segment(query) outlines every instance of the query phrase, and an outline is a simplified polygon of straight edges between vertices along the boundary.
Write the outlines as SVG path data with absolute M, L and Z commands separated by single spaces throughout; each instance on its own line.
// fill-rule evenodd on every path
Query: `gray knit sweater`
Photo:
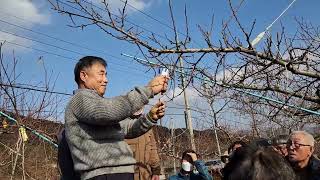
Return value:
M 81 179 L 88 179 L 102 174 L 125 173 L 133 173 L 135 161 L 130 148 L 124 140 L 124 138 L 135 138 L 147 132 L 156 122 L 147 116 L 140 116 L 140 118 L 134 120 L 129 117 L 148 103 L 148 99 L 153 96 L 151 90 L 143 87 L 139 87 L 131 91 L 125 95 L 112 98 L 104 98 L 99 96 L 94 90 L 84 89 L 78 89 L 66 107 L 65 116 L 65 121 L 66 137 L 72 156 L 74 163 L 74 170 L 81 173 Z

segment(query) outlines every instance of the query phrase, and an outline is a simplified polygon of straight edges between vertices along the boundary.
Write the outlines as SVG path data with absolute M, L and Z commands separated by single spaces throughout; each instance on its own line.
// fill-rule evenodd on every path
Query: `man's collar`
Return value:
M 77 89 L 73 91 L 73 95 L 77 94 L 78 92 L 83 91 L 91 92 L 95 94 L 100 97 L 101 97 L 97 92 L 96 90 L 84 88 L 81 88 Z
M 181 169 L 179 172 L 179 176 L 183 177 L 190 176 L 191 172 L 187 174 L 184 174 Z
M 316 157 L 312 155 L 309 160 L 307 167 L 313 170 L 319 171 L 320 169 L 320 160 L 316 158 Z

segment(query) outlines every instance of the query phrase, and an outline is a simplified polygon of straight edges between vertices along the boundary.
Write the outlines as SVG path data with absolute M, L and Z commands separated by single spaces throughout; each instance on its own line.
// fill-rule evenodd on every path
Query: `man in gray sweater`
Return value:
M 135 159 L 133 157 L 131 149 L 125 141 L 124 143 L 124 138 L 135 138 L 147 132 L 151 127 L 157 123 L 157 120 L 164 116 L 165 106 L 163 102 L 158 103 L 145 115 L 133 120 L 129 117 L 148 103 L 148 99 L 161 92 L 163 92 L 167 90 L 168 77 L 164 76 L 158 76 L 151 80 L 147 86 L 143 87 L 136 87 L 125 95 L 112 98 L 103 98 L 108 81 L 106 75 L 107 73 L 105 60 L 99 57 L 87 56 L 80 59 L 74 68 L 75 80 L 78 85 L 78 89 L 68 104 L 65 111 L 65 135 L 70 150 L 74 165 L 74 169 L 84 180 L 89 179 L 99 180 L 106 179 L 133 179 Z

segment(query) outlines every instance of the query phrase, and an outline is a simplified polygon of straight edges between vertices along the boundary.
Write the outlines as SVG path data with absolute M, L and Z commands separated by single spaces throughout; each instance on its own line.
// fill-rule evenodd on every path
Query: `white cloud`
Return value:
M 310 52 L 308 52 L 304 60 L 308 62 L 308 64 L 302 64 L 304 63 L 297 64 L 293 64 L 293 66 L 294 68 L 299 70 L 300 71 L 307 71 L 311 73 L 317 73 L 317 70 L 319 70 L 319 68 L 316 70 L 310 67 L 318 67 L 318 61 L 319 58 L 314 54 Z M 291 56 L 294 58 L 300 58 L 300 56 L 302 56 L 305 51 L 298 49 L 293 49 L 295 50 L 291 51 Z M 284 59 L 290 59 L 289 53 L 288 51 L 281 57 Z M 287 78 L 291 78 L 294 76 L 291 72 L 287 71 L 286 70 L 287 75 L 286 73 Z
M 36 6 L 32 1 L 28 0 L 6 0 L 1 2 L 1 9 L 5 11 L 6 14 L 11 14 L 15 16 L 20 17 L 26 20 L 25 24 L 29 25 L 38 24 L 48 24 L 49 22 L 49 16 L 44 14 L 41 14 L 39 11 L 39 7 Z M 8 17 L 0 17 L 5 19 Z
M 50 15 L 40 12 L 41 6 L 35 4 L 34 1 L 26 0 L 3 0 L 0 4 L 1 4 L 0 9 L 0 19 L 9 23 L 25 27 L 26 28 L 31 28 L 37 25 L 45 25 L 50 23 Z M 0 39 L 2 43 L 4 39 L 5 40 L 14 43 L 23 45 L 24 46 L 29 46 L 33 44 L 29 41 L 0 31 Z M 0 23 L 1 30 L 4 30 L 14 34 L 19 34 L 22 30 L 19 28 L 5 23 L 4 21 Z M 22 49 L 9 43 L 7 43 L 4 49 L 11 49 L 20 50 Z
M 142 10 L 148 7 L 152 4 L 153 1 L 151 0 L 129 0 L 128 3 L 132 6 L 139 10 Z
M 19 41 L 18 43 L 27 44 L 28 42 L 28 41 L 24 39 L 20 39 L 18 40 L 16 36 L 2 32 L 0 32 L 0 39 L 3 40 L 10 42 L 14 42 Z
M 217 73 L 216 80 L 221 83 L 223 80 L 226 81 L 230 81 L 231 79 L 236 80 L 241 80 L 244 73 L 244 70 L 239 70 L 239 68 L 232 68 L 230 69 L 224 69 Z
M 170 99 L 168 98 L 173 98 L 174 96 L 173 102 L 174 104 L 183 105 L 184 105 L 184 95 L 182 91 L 182 89 L 177 87 L 177 88 L 168 91 L 165 96 L 162 97 L 162 100 L 167 101 Z M 186 93 L 187 93 L 188 99 L 191 105 L 195 103 L 200 100 L 201 97 L 200 97 L 198 92 L 193 88 L 189 88 L 189 87 L 185 89 Z
M 130 13 L 135 12 L 139 10 L 143 10 L 148 7 L 150 7 L 150 5 L 154 2 L 151 0 L 128 0 L 127 11 L 127 13 Z M 105 1 L 108 3 L 110 9 L 114 12 L 118 12 L 118 9 L 122 9 L 124 6 L 124 4 L 125 0 L 109 0 Z M 103 1 L 101 0 L 95 0 L 91 1 L 94 2 L 96 4 L 101 5 Z
M 167 115 L 163 118 L 166 123 L 164 125 L 168 127 L 172 119 L 175 123 L 175 127 L 185 127 L 184 112 L 184 96 L 182 92 L 182 89 L 178 88 L 174 89 L 170 90 L 164 95 L 163 96 L 159 95 L 152 99 L 149 104 L 156 104 L 158 101 L 160 97 L 162 101 L 168 102 L 167 103 L 167 107 L 166 113 Z M 197 110 L 204 109 L 208 109 L 208 105 L 203 98 L 200 97 L 195 89 L 191 88 L 186 88 L 187 95 L 191 109 L 199 109 Z M 199 121 L 193 120 L 193 125 L 195 129 L 199 129 L 199 128 L 196 123 Z M 191 114 L 192 117 L 198 116 L 196 112 L 192 111 Z M 174 94 L 174 99 L 171 101 L 168 100 L 173 97 Z M 144 111 L 147 112 L 147 109 Z

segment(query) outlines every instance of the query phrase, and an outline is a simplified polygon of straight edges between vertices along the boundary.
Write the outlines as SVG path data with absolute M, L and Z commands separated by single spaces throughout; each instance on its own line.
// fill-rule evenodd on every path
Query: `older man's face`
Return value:
M 101 96 L 103 96 L 105 94 L 106 88 L 108 82 L 106 68 L 105 66 L 99 63 L 96 63 L 91 66 L 92 67 L 87 68 L 82 71 L 81 70 L 82 76 L 83 85 L 85 86 L 85 88 L 94 90 Z
M 288 155 L 289 161 L 294 162 L 299 162 L 307 160 L 309 160 L 309 159 L 313 152 L 313 148 L 310 144 L 302 134 L 296 134 L 292 136 L 289 138 L 287 146 L 288 150 Z

